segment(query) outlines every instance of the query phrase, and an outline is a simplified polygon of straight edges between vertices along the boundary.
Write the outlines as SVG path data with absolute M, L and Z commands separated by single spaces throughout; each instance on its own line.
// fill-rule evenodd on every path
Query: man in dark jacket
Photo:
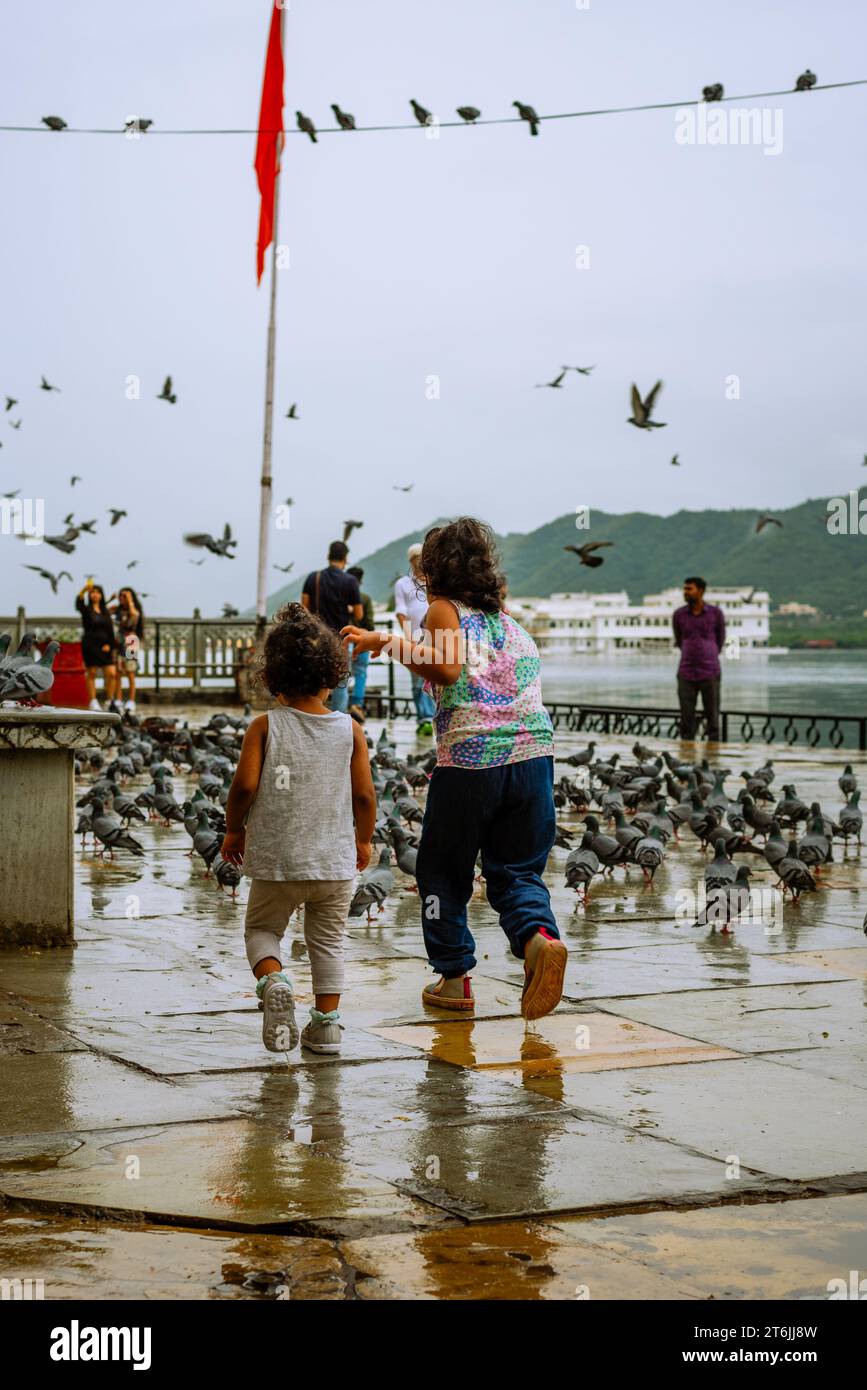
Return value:
M 691 576 L 684 581 L 684 605 L 673 613 L 674 642 L 681 654 L 677 677 L 680 709 L 680 738 L 691 740 L 695 739 L 697 697 L 701 694 L 703 712 L 706 720 L 708 741 L 719 741 L 719 722 L 721 669 L 719 655 L 725 640 L 725 620 L 721 608 L 704 602 L 705 579 Z
M 302 606 L 317 615 L 337 633 L 350 622 L 359 622 L 363 615 L 362 598 L 357 579 L 345 572 L 349 549 L 343 541 L 333 541 L 329 547 L 327 568 L 310 574 L 305 581 L 301 597 Z M 329 705 L 332 710 L 346 712 L 349 704 L 348 677 L 331 694 Z

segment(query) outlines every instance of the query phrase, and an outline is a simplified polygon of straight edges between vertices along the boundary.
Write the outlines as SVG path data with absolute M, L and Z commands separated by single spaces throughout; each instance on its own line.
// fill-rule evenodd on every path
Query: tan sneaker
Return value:
M 538 1019 L 552 1012 L 560 1001 L 563 989 L 568 952 L 562 941 L 553 937 L 543 928 L 538 931 L 527 944 L 524 957 L 525 981 L 521 1004 L 521 1014 L 528 1020 Z
M 472 992 L 470 976 L 465 976 L 447 980 L 441 977 L 434 983 L 425 987 L 422 994 L 422 1003 L 427 1006 L 444 1009 L 466 1011 L 474 1010 L 475 1001 Z

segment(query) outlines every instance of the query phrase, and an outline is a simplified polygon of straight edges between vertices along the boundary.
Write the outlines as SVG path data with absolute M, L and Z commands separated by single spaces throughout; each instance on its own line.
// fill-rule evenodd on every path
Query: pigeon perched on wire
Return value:
M 518 111 L 520 119 L 529 124 L 531 136 L 538 136 L 538 124 L 540 119 L 532 106 L 516 100 L 512 104 Z
M 664 422 L 658 422 L 651 419 L 657 396 L 663 385 L 661 379 L 655 385 L 643 401 L 637 387 L 633 382 L 631 389 L 631 400 L 633 415 L 626 421 L 641 429 L 650 429 L 667 427 Z
M 0 687 L 0 700 L 35 701 L 50 690 L 54 682 L 54 676 L 52 668 L 55 657 L 60 648 L 59 642 L 53 640 L 47 644 L 45 651 L 39 660 L 16 666 L 10 673 L 6 667 L 1 674 L 7 677 Z
M 797 77 L 794 90 L 799 91 L 809 90 L 815 86 L 817 81 L 816 74 L 808 69 Z
M 426 126 L 433 123 L 433 114 L 413 99 L 410 99 L 410 104 L 416 119 L 420 125 Z
M 702 96 L 705 102 L 722 101 L 724 94 L 724 86 L 720 83 L 716 83 L 703 87 L 702 92 Z
M 473 106 L 462 106 L 455 109 L 457 114 L 467 123 L 474 123 L 481 117 L 481 111 Z
M 237 540 L 232 538 L 230 523 L 226 523 L 222 537 L 216 538 L 207 533 L 186 533 L 183 538 L 186 544 L 207 549 L 211 553 L 219 557 L 230 558 L 236 558 L 229 552 L 238 544 Z
M 588 543 L 583 546 L 565 545 L 564 550 L 575 553 L 579 558 L 581 564 L 588 567 L 598 567 L 604 563 L 604 558 L 593 554 L 594 550 L 613 546 L 614 542 L 597 541 Z
M 135 132 L 146 133 L 153 123 L 153 118 L 131 117 L 125 121 L 124 128 L 126 132 Z
M 59 393 L 61 389 L 49 383 L 44 375 L 42 375 L 41 380 L 40 389 L 47 392 L 54 391 Z
M 317 134 L 315 126 L 312 119 L 305 115 L 300 111 L 296 111 L 296 121 L 298 129 L 309 136 L 313 143 L 317 143 Z
M 344 529 L 343 536 L 343 542 L 347 543 L 352 535 L 353 530 L 363 527 L 364 522 L 360 520 L 347 520 L 343 522 Z
M 158 400 L 164 400 L 172 404 L 176 404 L 177 394 L 173 393 L 172 380 L 172 376 L 167 376 L 164 383 L 162 390 L 157 397 Z
M 351 114 L 342 111 L 338 104 L 332 104 L 331 108 L 334 114 L 336 120 L 341 129 L 346 130 L 356 130 L 356 125 L 355 117 Z
M 59 580 L 65 577 L 71 581 L 73 580 L 73 576 L 67 571 L 61 571 L 56 575 L 40 567 L 32 565 L 22 566 L 34 572 L 51 584 L 52 592 L 57 595 Z
M 67 122 L 61 117 L 54 115 L 41 117 L 43 124 L 53 131 L 61 131 L 67 128 Z

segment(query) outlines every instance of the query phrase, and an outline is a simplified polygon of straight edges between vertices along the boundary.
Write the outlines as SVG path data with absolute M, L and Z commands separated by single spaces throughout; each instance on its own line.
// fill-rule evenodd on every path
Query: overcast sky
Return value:
M 355 557 L 441 514 L 469 510 L 502 530 L 528 530 L 582 504 L 618 511 L 789 504 L 858 484 L 864 450 L 865 178 L 867 87 L 783 97 L 782 151 L 676 143 L 673 110 L 547 123 L 535 140 L 524 126 L 336 135 L 287 140 L 280 226 L 291 264 L 279 277 L 275 498 L 294 497 L 291 531 L 275 532 L 272 559 L 310 569 L 346 517 L 364 518 Z M 218 612 L 224 600 L 246 607 L 254 598 L 267 290 L 255 288 L 257 208 L 252 135 L 122 138 L 66 134 L 0 134 L 4 191 L 0 389 L 20 402 L 0 423 L 0 488 L 46 499 L 48 532 L 61 530 L 65 513 L 101 518 L 98 538 L 83 538 L 66 567 L 115 588 L 129 578 L 148 593 L 151 613 Z M 411 96 L 445 119 L 462 103 L 502 117 L 517 98 L 547 113 L 694 97 L 711 81 L 739 94 L 789 87 L 808 65 L 824 83 L 864 77 L 865 13 L 849 0 L 733 0 L 712 7 L 689 0 L 497 0 L 292 0 L 286 14 L 287 122 L 299 108 L 327 126 L 333 100 L 367 124 L 405 121 Z M 6 8 L 0 21 L 0 123 L 31 125 L 56 112 L 72 126 L 119 126 L 132 113 L 153 118 L 155 128 L 256 126 L 270 0 L 62 0 Z M 0 610 L 71 611 L 72 587 L 64 581 L 59 599 L 22 562 L 64 568 L 60 553 L 0 535 Z M 184 530 L 220 530 L 228 519 L 240 539 L 236 559 L 192 566 Z M 665 381 L 657 412 L 668 428 L 646 434 L 626 425 L 630 381 L 647 390 L 659 376 Z M 563 391 L 533 389 L 565 364 L 599 364 L 591 377 L 570 376 Z M 175 407 L 154 399 L 170 372 L 179 398 Z M 126 507 L 130 516 L 109 532 L 105 508 Z M 129 376 L 141 378 L 141 400 L 126 399 Z M 728 376 L 740 378 L 740 400 L 726 398 Z M 589 267 L 576 268 L 578 246 L 589 247 Z M 439 400 L 425 396 L 431 376 L 439 378 Z M 42 372 L 63 394 L 39 391 Z M 296 400 L 300 421 L 282 418 Z

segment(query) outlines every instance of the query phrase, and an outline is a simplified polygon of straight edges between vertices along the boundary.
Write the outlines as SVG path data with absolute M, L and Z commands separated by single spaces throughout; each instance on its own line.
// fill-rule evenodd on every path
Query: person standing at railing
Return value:
M 411 642 L 420 640 L 423 634 L 425 617 L 429 606 L 425 583 L 419 568 L 422 546 L 419 542 L 409 546 L 407 554 L 409 568 L 407 574 L 396 581 L 394 588 L 395 616 L 403 636 Z M 434 702 L 425 688 L 425 678 L 415 670 L 410 669 L 413 699 L 417 714 L 419 735 L 429 737 L 433 735 Z
M 351 653 L 351 667 L 352 687 L 350 695 L 349 712 L 355 718 L 363 721 L 365 714 L 364 706 L 370 653 L 353 649 Z M 373 601 L 369 595 L 362 591 L 361 595 L 363 614 L 357 625 L 365 631 L 373 631 L 375 626 Z M 357 565 L 347 568 L 346 574 L 355 578 L 360 586 L 364 575 L 363 569 Z
M 327 568 L 310 573 L 305 581 L 301 597 L 302 606 L 319 618 L 337 634 L 349 622 L 358 622 L 363 615 L 362 597 L 357 579 L 345 572 L 349 548 L 343 541 L 333 541 L 329 547 Z M 349 701 L 348 674 L 345 674 L 336 688 L 332 690 L 328 708 L 340 712 L 347 713 Z
M 706 581 L 697 575 L 684 580 L 683 595 L 686 603 L 674 612 L 672 621 L 675 646 L 681 651 L 677 677 L 680 712 L 680 737 L 685 740 L 694 740 L 697 726 L 696 711 L 698 695 L 701 694 L 708 741 L 718 741 L 720 732 L 720 699 L 721 669 L 719 656 L 725 641 L 725 619 L 721 608 L 704 602 Z
M 82 654 L 85 667 L 85 676 L 90 710 L 98 710 L 102 708 L 96 696 L 96 682 L 98 671 L 103 671 L 105 698 L 109 702 L 114 698 L 116 674 L 115 660 L 116 640 L 114 627 L 102 587 L 88 578 L 76 600 L 76 607 L 82 619 Z
M 136 675 L 141 645 L 144 635 L 144 616 L 141 603 L 135 591 L 128 586 L 121 589 L 114 604 L 109 599 L 110 611 L 114 613 L 117 630 L 118 657 L 117 666 L 118 672 L 113 697 L 114 701 L 131 713 L 136 710 Z M 127 675 L 128 687 L 128 697 L 124 706 L 122 699 L 122 676 Z

